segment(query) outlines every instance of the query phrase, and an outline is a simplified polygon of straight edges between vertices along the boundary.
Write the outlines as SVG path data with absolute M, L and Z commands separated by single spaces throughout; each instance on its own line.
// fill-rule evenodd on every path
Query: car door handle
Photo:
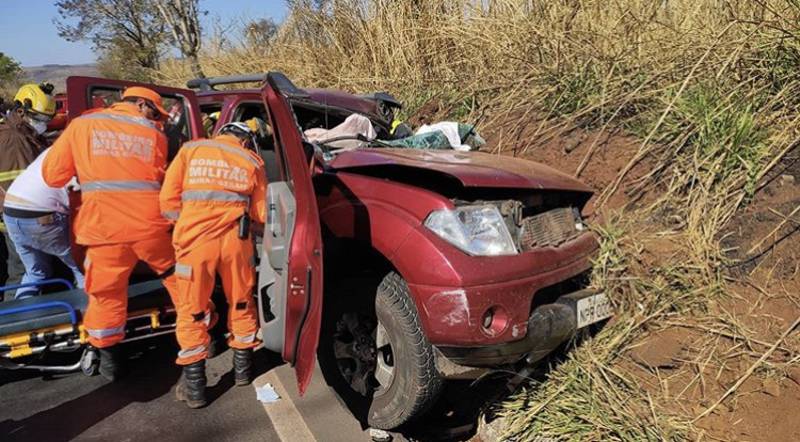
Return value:
M 308 281 L 304 284 L 300 282 L 298 277 L 294 276 L 289 284 L 289 288 L 291 295 L 295 295 L 304 293 L 304 291 L 309 282 Z M 307 275 L 307 280 L 311 276 Z M 309 273 L 311 272 L 306 272 Z

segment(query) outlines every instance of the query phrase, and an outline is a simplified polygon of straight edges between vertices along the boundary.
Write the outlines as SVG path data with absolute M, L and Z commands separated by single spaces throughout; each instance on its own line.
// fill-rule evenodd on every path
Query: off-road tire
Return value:
M 390 272 L 382 281 L 378 287 L 375 302 L 375 309 L 378 320 L 385 329 L 392 347 L 395 365 L 395 372 L 393 380 L 389 388 L 375 391 L 368 415 L 368 422 L 373 427 L 381 429 L 394 429 L 422 415 L 434 404 L 442 390 L 443 382 L 435 367 L 434 350 L 423 331 L 417 311 L 406 283 L 398 273 Z

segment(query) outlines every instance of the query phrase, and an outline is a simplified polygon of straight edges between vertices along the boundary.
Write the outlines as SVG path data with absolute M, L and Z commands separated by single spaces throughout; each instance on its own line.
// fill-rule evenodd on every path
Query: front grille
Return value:
M 519 243 L 523 251 L 527 251 L 535 248 L 546 247 L 556 247 L 565 242 L 577 236 L 580 232 L 576 226 L 576 220 L 574 212 L 572 208 L 558 208 L 523 219 L 520 231 Z

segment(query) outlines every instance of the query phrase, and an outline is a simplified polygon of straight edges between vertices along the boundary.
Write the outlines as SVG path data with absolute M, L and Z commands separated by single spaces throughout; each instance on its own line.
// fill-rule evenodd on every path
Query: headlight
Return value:
M 517 250 L 502 216 L 497 208 L 492 205 L 481 205 L 479 206 L 462 206 L 451 210 L 447 209 L 433 212 L 429 215 L 425 222 L 426 227 L 445 240 L 471 255 L 486 256 L 511 255 L 517 254 Z

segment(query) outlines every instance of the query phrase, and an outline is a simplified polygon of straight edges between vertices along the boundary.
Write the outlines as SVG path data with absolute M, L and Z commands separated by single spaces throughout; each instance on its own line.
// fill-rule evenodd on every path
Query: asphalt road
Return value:
M 254 386 L 234 387 L 233 382 L 231 351 L 226 352 L 208 362 L 210 404 L 205 409 L 191 410 L 174 398 L 174 386 L 181 372 L 174 364 L 176 349 L 170 336 L 130 344 L 129 375 L 119 382 L 111 384 L 99 376 L 87 377 L 80 373 L 45 375 L 30 371 L 0 371 L 0 441 L 124 441 L 276 441 L 280 440 L 262 404 L 257 400 Z M 256 353 L 257 374 L 261 374 L 277 364 L 264 350 Z
M 286 442 L 325 441 L 358 442 L 371 440 L 363 418 L 356 418 L 363 413 L 338 399 L 328 385 L 318 365 L 305 397 L 298 397 L 294 371 L 276 356 L 263 350 L 256 352 L 256 365 L 254 386 L 234 387 L 233 382 L 231 352 L 227 351 L 207 363 L 210 405 L 200 410 L 191 410 L 174 398 L 174 387 L 180 376 L 180 369 L 174 365 L 176 350 L 173 335 L 127 344 L 129 374 L 118 383 L 109 383 L 100 376 L 87 377 L 80 373 L 45 375 L 37 372 L 0 370 L 0 442 L 33 441 L 143 441 L 150 442 L 198 440 Z M 442 398 L 425 419 L 393 435 L 394 441 L 466 441 L 473 435 L 478 411 L 495 392 L 496 385 L 489 381 L 476 390 L 470 387 L 471 381 L 450 381 Z M 277 402 L 265 405 L 256 400 L 255 386 L 262 386 L 271 383 L 281 398 Z M 74 363 L 78 355 L 73 353 L 65 362 Z

